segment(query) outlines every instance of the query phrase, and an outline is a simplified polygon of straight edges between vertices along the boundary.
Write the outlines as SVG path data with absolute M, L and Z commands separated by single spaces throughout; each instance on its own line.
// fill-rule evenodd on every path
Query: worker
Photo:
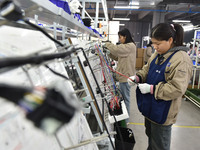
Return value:
M 152 46 L 152 42 L 150 41 L 146 48 L 144 50 L 144 64 L 147 64 L 148 59 L 150 58 L 152 54 L 152 49 L 153 51 Z
M 151 38 L 153 46 L 156 51 L 150 58 L 146 65 L 133 76 L 128 79 L 128 83 L 132 85 L 137 82 L 138 84 L 136 91 L 137 103 L 139 110 L 145 118 L 145 122 L 146 134 L 148 137 L 148 146 L 147 150 L 170 150 L 171 134 L 171 129 L 172 125 L 176 122 L 178 113 L 180 109 L 182 97 L 186 90 L 189 82 L 192 76 L 192 71 L 193 65 L 191 60 L 187 53 L 188 48 L 183 45 L 183 34 L 184 32 L 182 26 L 178 24 L 173 24 L 161 23 L 152 28 L 151 34 Z
M 136 46 L 134 41 L 132 38 L 129 30 L 125 28 L 125 29 L 122 30 L 118 32 L 119 39 L 120 43 L 119 45 L 115 45 L 107 41 L 105 45 L 110 52 L 109 57 L 117 61 L 118 61 L 116 71 L 128 77 L 133 75 L 137 72 L 135 72 L 136 56 Z M 130 115 L 130 86 L 127 82 L 127 78 L 121 75 L 117 74 L 116 73 L 116 77 L 119 82 L 119 84 L 120 90 L 124 99 L 127 110 Z M 128 120 L 126 120 L 126 123 L 128 123 Z
M 187 52 L 189 56 L 190 54 L 191 57 L 196 56 L 197 45 L 195 44 L 194 48 L 193 49 L 193 44 L 191 44 L 190 47 L 189 51 Z

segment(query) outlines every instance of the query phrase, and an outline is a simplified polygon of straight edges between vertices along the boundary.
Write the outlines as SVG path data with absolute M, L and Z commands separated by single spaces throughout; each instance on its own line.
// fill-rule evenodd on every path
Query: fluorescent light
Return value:
M 155 5 L 155 2 L 151 2 L 150 5 Z
M 114 6 L 115 9 L 139 9 L 139 6 Z
M 128 4 L 131 5 L 139 5 L 139 2 L 134 2 L 132 1 Z
M 112 18 L 112 20 L 118 20 L 129 21 L 131 19 L 129 18 Z
M 194 26 L 192 25 L 186 25 L 188 26 L 183 26 L 184 31 L 189 31 L 194 30 Z
M 192 21 L 188 20 L 172 20 L 172 22 L 174 22 L 179 23 L 177 22 L 185 23 L 183 22 L 188 23 Z
M 119 24 L 119 26 L 125 26 L 125 24 Z

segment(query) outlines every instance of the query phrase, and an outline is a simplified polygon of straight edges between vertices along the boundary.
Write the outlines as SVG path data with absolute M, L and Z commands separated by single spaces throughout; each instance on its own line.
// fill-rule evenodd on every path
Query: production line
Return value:
M 117 66 L 119 62 L 110 58 L 111 51 L 105 44 L 117 42 L 117 46 L 121 35 L 114 33 L 116 29 L 121 28 L 119 22 L 112 21 L 108 23 L 107 9 L 106 0 L 97 0 L 87 1 L 96 4 L 96 17 L 92 18 L 85 9 L 86 1 L 82 0 L 41 0 L 2 0 L 0 3 L 0 94 L 0 131 L 2 136 L 0 138 L 0 149 L 5 150 L 87 150 L 142 150 L 148 147 L 148 141 L 144 135 L 144 118 L 141 118 L 143 112 L 137 108 L 137 94 L 142 78 L 137 73 L 149 62 L 144 62 L 144 55 L 146 48 L 144 45 L 149 43 L 151 39 L 149 35 L 150 25 L 148 25 L 148 36 L 141 37 L 138 29 L 136 39 L 140 37 L 141 42 L 138 47 L 138 42 L 133 42 L 136 49 L 135 54 L 133 58 L 136 62 L 134 67 L 137 71 L 135 78 L 131 75 L 128 76 L 116 70 Z M 199 68 L 200 58 L 199 54 L 200 36 L 200 31 L 198 27 L 194 32 L 193 45 L 190 56 L 193 63 L 192 74 L 187 90 L 183 97 L 183 104 L 187 103 L 191 101 L 195 107 L 193 111 L 197 111 L 196 106 L 200 107 L 199 92 L 200 83 Z M 120 82 L 116 79 L 116 75 L 125 78 L 129 83 L 130 89 L 131 111 L 129 112 L 125 103 L 125 99 L 120 88 Z M 105 18 L 102 19 L 98 14 L 99 3 L 103 4 L 101 10 L 105 13 Z M 172 139 L 172 150 L 179 150 L 181 146 L 177 147 Z M 86 19 L 81 19 L 80 10 L 87 15 Z M 157 88 L 154 86 L 149 88 L 149 93 Z M 147 28 L 144 22 L 140 29 Z M 193 126 L 186 125 L 184 128 L 192 128 Z M 175 139 L 178 134 L 175 134 L 171 137 Z M 196 132 L 198 133 L 199 125 L 197 124 Z M 195 121 L 198 122 L 199 117 L 197 116 Z M 103 20 L 98 22 L 98 17 Z M 169 62 L 166 67 L 171 67 Z M 156 45 L 155 39 L 152 45 Z M 198 144 L 193 146 L 195 150 Z M 175 28 L 171 25 L 174 31 L 176 32 Z M 107 37 L 106 31 L 110 35 Z M 90 4 L 89 10 L 92 9 Z M 135 36 L 131 34 L 132 38 Z
M 49 134 L 57 134 L 56 139 L 62 144 L 56 145 L 67 149 L 75 146 L 79 142 L 72 142 L 62 143 L 63 139 L 67 140 L 66 136 L 69 135 L 74 141 L 72 134 L 68 133 L 71 129 L 67 129 L 61 126 L 72 122 L 75 120 L 76 112 L 80 115 L 82 108 L 78 108 L 78 98 L 73 93 L 79 93 L 77 88 L 77 92 L 73 90 L 72 84 L 76 83 L 75 81 L 71 82 L 64 68 L 69 60 L 75 64 L 77 72 L 81 73 L 81 79 L 84 73 L 85 77 L 90 76 L 94 78 L 93 83 L 87 79 L 82 79 L 85 91 L 88 91 L 88 85 L 92 85 L 90 91 L 94 97 L 92 99 L 90 93 L 86 92 L 89 95 L 80 99 L 88 100 L 84 103 L 92 103 L 91 106 L 99 123 L 99 127 L 101 128 L 101 132 L 108 131 L 105 137 L 110 136 L 110 132 L 113 132 L 113 129 L 108 129 L 108 125 L 113 124 L 116 119 L 111 121 L 112 117 L 105 122 L 100 121 L 100 118 L 104 120 L 103 115 L 99 116 L 101 114 L 108 113 L 108 109 L 111 105 L 111 109 L 118 107 L 121 102 L 119 98 L 120 94 L 116 95 L 116 87 L 113 82 L 112 76 L 110 76 L 111 70 L 104 64 L 107 63 L 101 48 L 96 43 L 93 47 L 97 50 L 95 54 L 93 54 L 89 51 L 80 47 L 70 46 L 66 46 L 63 48 L 56 49 L 56 47 L 53 43 L 51 48 L 38 49 L 33 47 L 39 43 L 50 42 L 48 37 L 47 39 L 41 32 L 35 31 L 34 32 L 26 29 L 19 29 L 23 35 L 24 32 L 26 35 L 25 40 L 34 35 L 30 33 L 37 34 L 35 41 L 36 44 L 32 43 L 32 54 L 27 55 L 26 52 L 18 48 L 23 42 L 23 49 L 25 50 L 30 47 L 29 43 L 25 44 L 20 38 L 20 33 L 16 37 L 15 42 L 11 47 L 10 51 L 5 51 L 1 53 L 4 57 L 1 61 L 1 81 L 6 83 L 2 84 L 1 97 L 4 98 L 3 103 L 5 103 L 5 99 L 18 105 L 26 112 L 25 115 L 28 120 L 32 121 L 35 126 L 43 130 Z M 95 62 L 99 61 L 102 74 L 104 74 L 104 86 L 101 89 L 98 82 L 103 82 L 102 80 L 97 81 L 96 77 L 93 71 L 94 67 L 92 68 L 88 59 L 87 60 L 86 51 L 88 55 L 95 56 L 96 58 Z M 87 122 L 85 122 L 87 130 L 78 129 L 73 135 L 84 135 L 85 138 L 81 139 L 82 142 L 88 139 L 86 132 L 90 132 Z M 2 31 L 7 37 L 10 30 L 17 32 L 17 28 L 5 26 Z M 96 99 L 96 106 L 94 106 L 93 102 L 96 98 L 98 93 L 100 93 L 99 98 L 102 100 L 101 109 Z M 8 79 L 12 78 L 13 74 L 17 80 L 13 86 L 10 79 L 8 86 L 5 77 Z M 86 75 L 83 71 L 86 66 L 91 70 L 91 75 Z M 8 53 L 12 53 L 12 47 L 15 46 L 15 54 L 13 53 L 12 57 L 8 57 Z M 23 144 L 22 141 L 18 140 L 25 149 L 31 148 Z M 20 77 L 18 79 L 18 74 L 24 74 L 27 79 Z M 107 94 L 106 98 L 101 90 L 107 90 Z M 125 116 L 117 120 L 126 119 L 128 116 L 126 111 Z M 89 147 L 97 148 L 96 144 L 89 144 L 90 146 Z M 43 41 L 40 41 L 36 38 L 42 36 Z M 87 110 L 83 106 L 83 112 L 87 114 Z M 17 127 L 13 127 L 15 132 L 19 132 Z M 61 93 L 56 91 L 60 91 L 67 90 L 68 92 Z M 112 99 L 110 106 L 107 100 Z M 82 62 L 83 58 L 85 58 L 86 63 Z M 18 55 L 21 53 L 25 53 L 23 56 Z M 97 90 L 95 87 L 93 84 L 97 84 Z M 123 109 L 126 109 L 123 102 Z M 34 127 L 29 127 L 34 131 Z M 76 137 L 76 140 L 80 141 L 80 139 Z M 43 144 L 38 141 L 38 145 Z M 59 133 L 62 135 L 59 138 Z M 22 117 L 17 115 L 16 115 L 16 117 Z M 61 134 L 66 134 L 68 134 L 64 136 Z M 54 54 L 51 52 L 57 52 Z M 37 142 L 36 140 L 31 142 Z M 59 99 L 55 97 L 60 97 Z M 6 145 L 4 145 L 6 149 Z

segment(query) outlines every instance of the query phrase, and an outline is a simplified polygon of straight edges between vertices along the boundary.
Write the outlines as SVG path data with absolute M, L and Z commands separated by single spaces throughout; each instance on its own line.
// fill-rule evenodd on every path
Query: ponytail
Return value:
M 177 24 L 173 24 L 174 26 L 175 32 L 176 30 L 176 35 L 174 40 L 174 44 L 177 46 L 183 46 L 183 45 L 184 31 L 181 25 Z

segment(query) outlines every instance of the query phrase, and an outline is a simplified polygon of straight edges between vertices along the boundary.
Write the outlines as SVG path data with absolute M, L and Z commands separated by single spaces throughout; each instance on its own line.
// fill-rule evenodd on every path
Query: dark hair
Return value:
M 117 35 L 125 36 L 126 37 L 125 44 L 128 43 L 132 42 L 135 43 L 131 36 L 130 31 L 126 28 L 125 28 L 117 33 L 119 34 Z
M 190 49 L 193 48 L 193 44 L 191 44 L 190 47 Z M 197 47 L 196 43 L 195 46 L 196 47 Z
M 152 45 L 152 41 L 149 41 L 148 45 L 147 43 L 147 47 L 151 47 Z
M 183 38 L 184 32 L 182 26 L 178 24 L 172 24 L 164 23 L 160 23 L 158 24 L 154 27 L 153 28 L 151 32 L 151 38 L 154 38 L 158 40 L 164 40 L 168 41 L 171 36 L 173 39 L 174 45 L 177 46 L 183 46 Z

